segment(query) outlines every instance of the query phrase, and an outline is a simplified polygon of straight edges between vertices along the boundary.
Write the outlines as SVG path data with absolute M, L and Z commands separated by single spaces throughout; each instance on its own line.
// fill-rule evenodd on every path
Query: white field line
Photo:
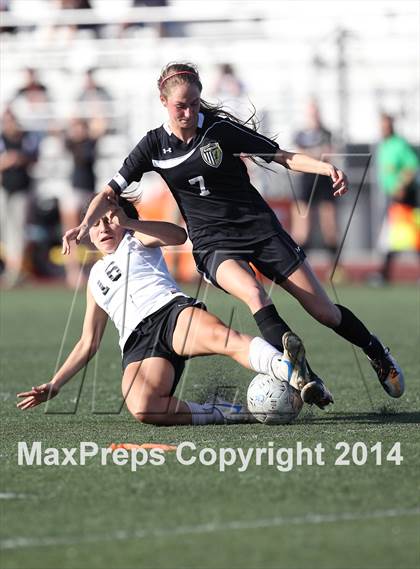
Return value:
M 193 534 L 208 534 L 229 531 L 268 528 L 280 526 L 333 523 L 414 516 L 420 514 L 420 507 L 409 509 L 396 509 L 382 510 L 364 513 L 318 514 L 309 514 L 298 517 L 278 517 L 245 521 L 235 520 L 229 522 L 213 523 L 190 526 L 183 526 L 172 528 L 149 529 L 130 531 L 119 531 L 107 534 L 70 536 L 32 537 L 17 537 L 1 540 L 0 545 L 1 549 L 6 550 L 41 547 L 73 545 L 108 541 L 121 541 L 168 537 Z
M 21 499 L 26 498 L 29 496 L 26 494 L 22 494 L 10 492 L 0 492 L 0 500 L 15 499 Z

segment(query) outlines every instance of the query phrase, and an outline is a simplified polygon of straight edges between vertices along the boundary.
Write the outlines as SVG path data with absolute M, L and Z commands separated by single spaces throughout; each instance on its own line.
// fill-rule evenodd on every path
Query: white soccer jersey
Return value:
M 120 339 L 119 343 L 122 352 L 126 341 L 132 332 L 143 319 L 152 314 L 168 303 L 176 296 L 186 296 L 179 288 L 169 273 L 160 248 L 146 247 L 130 233 L 126 233 L 115 252 L 106 256 L 95 263 L 90 272 L 88 284 L 96 303 L 106 312 L 114 323 L 119 333 Z

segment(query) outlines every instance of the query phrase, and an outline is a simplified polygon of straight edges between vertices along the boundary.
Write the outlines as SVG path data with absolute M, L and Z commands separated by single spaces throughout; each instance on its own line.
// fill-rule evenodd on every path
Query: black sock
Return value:
M 280 317 L 274 305 L 272 304 L 258 310 L 254 315 L 255 320 L 264 339 L 277 349 L 283 351 L 282 337 L 284 333 L 291 330 L 287 323 Z
M 372 335 L 363 323 L 347 308 L 340 305 L 336 305 L 341 312 L 342 318 L 340 325 L 333 329 L 336 333 L 356 346 L 361 347 L 368 356 L 372 358 L 377 358 L 383 356 L 384 349 L 376 337 Z
M 381 269 L 381 274 L 384 282 L 389 282 L 391 278 L 391 270 L 393 261 L 395 257 L 395 252 L 392 251 L 387 253 L 383 262 L 383 265 Z
M 269 305 L 264 307 L 255 313 L 254 317 L 260 331 L 264 339 L 280 351 L 283 351 L 282 337 L 285 332 L 292 331 L 288 325 L 279 315 L 274 305 Z M 306 365 L 309 372 L 312 376 L 316 375 L 311 368 L 306 357 Z

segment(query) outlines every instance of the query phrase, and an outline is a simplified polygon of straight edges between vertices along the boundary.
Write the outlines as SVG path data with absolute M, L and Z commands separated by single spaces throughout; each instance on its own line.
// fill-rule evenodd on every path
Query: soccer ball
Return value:
M 303 403 L 299 392 L 287 382 L 276 379 L 264 374 L 258 374 L 251 382 L 248 388 L 247 395 L 247 402 L 249 411 L 253 414 L 258 421 L 268 424 L 279 424 L 290 423 L 297 417 L 301 410 Z

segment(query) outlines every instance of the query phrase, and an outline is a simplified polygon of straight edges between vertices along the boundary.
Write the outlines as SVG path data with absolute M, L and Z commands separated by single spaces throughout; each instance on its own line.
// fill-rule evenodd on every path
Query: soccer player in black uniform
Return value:
M 404 389 L 403 374 L 396 361 L 381 343 L 348 308 L 332 303 L 306 260 L 304 252 L 285 231 L 268 205 L 250 182 L 242 157 L 260 157 L 267 163 L 274 161 L 291 170 L 330 176 L 335 197 L 342 195 L 348 190 L 345 174 L 330 163 L 280 149 L 277 143 L 249 128 L 221 108 L 210 105 L 201 99 L 202 86 L 197 68 L 189 64 L 169 64 L 164 68 L 158 81 L 161 101 L 168 111 L 170 121 L 146 134 L 127 157 L 119 171 L 100 194 L 93 200 L 82 223 L 63 236 L 63 254 L 69 253 L 71 240 L 78 241 L 86 235 L 90 227 L 107 211 L 117 195 L 124 194 L 130 183 L 140 180 L 144 172 L 156 171 L 163 177 L 177 202 L 186 223 L 197 267 L 212 283 L 246 303 L 252 312 L 263 337 L 270 343 L 282 350 L 281 338 L 290 328 L 280 316 L 250 266 L 250 262 L 264 275 L 292 294 L 313 317 L 353 344 L 362 348 L 370 360 L 385 391 L 392 397 L 400 397 Z M 322 382 L 307 364 L 300 371 L 302 383 Z M 327 389 L 317 404 L 322 408 L 332 401 Z

